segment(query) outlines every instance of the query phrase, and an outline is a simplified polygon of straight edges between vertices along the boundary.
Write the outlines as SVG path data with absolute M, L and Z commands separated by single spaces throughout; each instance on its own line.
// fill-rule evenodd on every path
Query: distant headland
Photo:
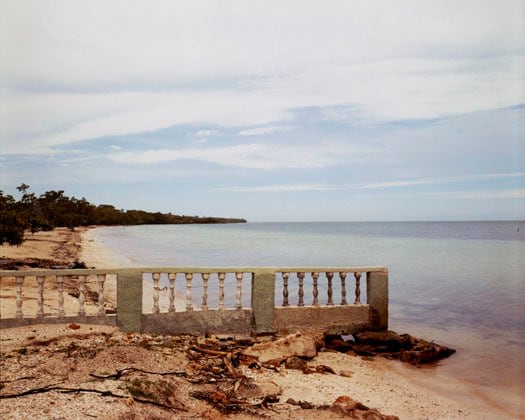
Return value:
M 0 244 L 7 243 L 11 245 L 20 245 L 24 239 L 24 231 L 29 230 L 34 233 L 40 231 L 48 231 L 58 227 L 67 227 L 73 229 L 80 226 L 101 225 L 107 226 L 122 225 L 167 224 L 211 224 L 246 223 L 246 219 L 238 218 L 191 216 L 140 210 L 128 210 L 118 209 L 109 204 L 93 205 L 84 198 L 67 197 L 62 190 L 45 192 L 38 197 L 33 193 L 29 192 L 29 185 L 23 183 L 16 188 L 22 195 L 18 202 L 12 195 L 4 195 L 3 191 L 0 191 Z

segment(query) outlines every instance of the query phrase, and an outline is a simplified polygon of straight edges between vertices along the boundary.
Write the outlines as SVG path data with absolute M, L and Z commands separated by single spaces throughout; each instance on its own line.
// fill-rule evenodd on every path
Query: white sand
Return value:
M 84 262 L 88 267 L 103 268 L 121 268 L 127 265 L 123 260 L 118 258 L 116 254 L 112 251 L 110 247 L 106 245 L 101 241 L 96 239 L 94 233 L 95 229 L 88 229 L 81 233 L 81 250 L 80 261 Z

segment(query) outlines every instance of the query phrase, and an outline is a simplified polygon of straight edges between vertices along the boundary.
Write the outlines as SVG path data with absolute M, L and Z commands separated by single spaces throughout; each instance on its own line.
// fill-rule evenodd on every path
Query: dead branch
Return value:
M 82 392 L 91 393 L 95 393 L 104 396 L 126 399 L 132 398 L 134 401 L 142 403 L 154 405 L 163 408 L 172 410 L 187 411 L 186 408 L 177 407 L 165 404 L 150 400 L 144 399 L 129 395 L 116 394 L 111 391 L 86 388 L 70 388 L 53 385 L 48 385 L 48 386 L 30 389 L 19 393 L 11 394 L 0 394 L 0 399 L 7 399 L 16 398 L 24 396 L 55 391 L 66 394 L 71 393 L 78 393 Z
M 239 378 L 243 376 L 233 365 L 230 360 L 226 357 L 223 357 L 223 361 L 225 368 L 229 375 L 235 378 Z
M 118 370 L 117 369 L 115 374 L 105 375 L 99 375 L 92 373 L 89 374 L 89 376 L 99 379 L 107 379 L 118 380 L 122 377 L 128 374 L 133 372 L 137 372 L 156 375 L 163 376 L 168 376 L 170 375 L 188 377 L 187 373 L 184 371 L 159 372 L 154 372 L 132 367 L 124 369 Z
M 208 355 L 215 356 L 229 356 L 230 354 L 229 352 L 221 351 L 217 350 L 205 349 L 195 345 L 191 347 L 191 351 L 192 350 Z

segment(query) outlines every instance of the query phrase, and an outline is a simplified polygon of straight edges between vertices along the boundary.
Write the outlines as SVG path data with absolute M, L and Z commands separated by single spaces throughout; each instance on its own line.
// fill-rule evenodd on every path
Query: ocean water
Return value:
M 227 225 L 184 225 L 113 227 L 97 229 L 94 233 L 97 240 L 104 242 L 123 263 L 135 266 L 385 266 L 389 268 L 390 328 L 399 332 L 406 332 L 456 348 L 459 352 L 441 363 L 439 368 L 442 373 L 461 378 L 477 386 L 521 393 L 525 382 L 525 221 L 502 222 L 395 222 L 297 223 L 254 223 Z

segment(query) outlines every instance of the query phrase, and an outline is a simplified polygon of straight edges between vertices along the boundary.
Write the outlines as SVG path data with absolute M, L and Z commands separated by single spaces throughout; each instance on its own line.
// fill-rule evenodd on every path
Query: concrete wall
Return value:
M 155 267 L 149 268 L 106 270 L 60 270 L 0 271 L 0 277 L 29 276 L 72 276 L 98 274 L 117 274 L 117 316 L 89 316 L 83 317 L 0 319 L 0 327 L 46 323 L 71 322 L 99 323 L 118 326 L 123 331 L 176 334 L 234 333 L 245 334 L 270 333 L 282 333 L 294 331 L 328 332 L 335 334 L 350 334 L 364 329 L 383 330 L 388 329 L 388 270 L 383 267 L 299 267 L 273 268 L 234 267 L 230 268 L 174 267 Z M 154 314 L 142 314 L 143 273 L 153 272 L 170 273 L 217 273 L 222 272 L 233 273 L 237 272 L 252 273 L 251 288 L 251 308 L 220 310 L 196 310 Z M 353 305 L 286 307 L 274 307 L 276 274 L 284 272 L 331 272 L 366 273 L 367 304 Z
M 296 307 L 274 308 L 273 315 L 274 320 L 273 325 L 274 331 L 281 333 L 288 333 L 299 331 L 313 333 L 344 334 L 352 334 L 370 327 L 370 305 L 349 305 L 347 306 L 305 307 Z

